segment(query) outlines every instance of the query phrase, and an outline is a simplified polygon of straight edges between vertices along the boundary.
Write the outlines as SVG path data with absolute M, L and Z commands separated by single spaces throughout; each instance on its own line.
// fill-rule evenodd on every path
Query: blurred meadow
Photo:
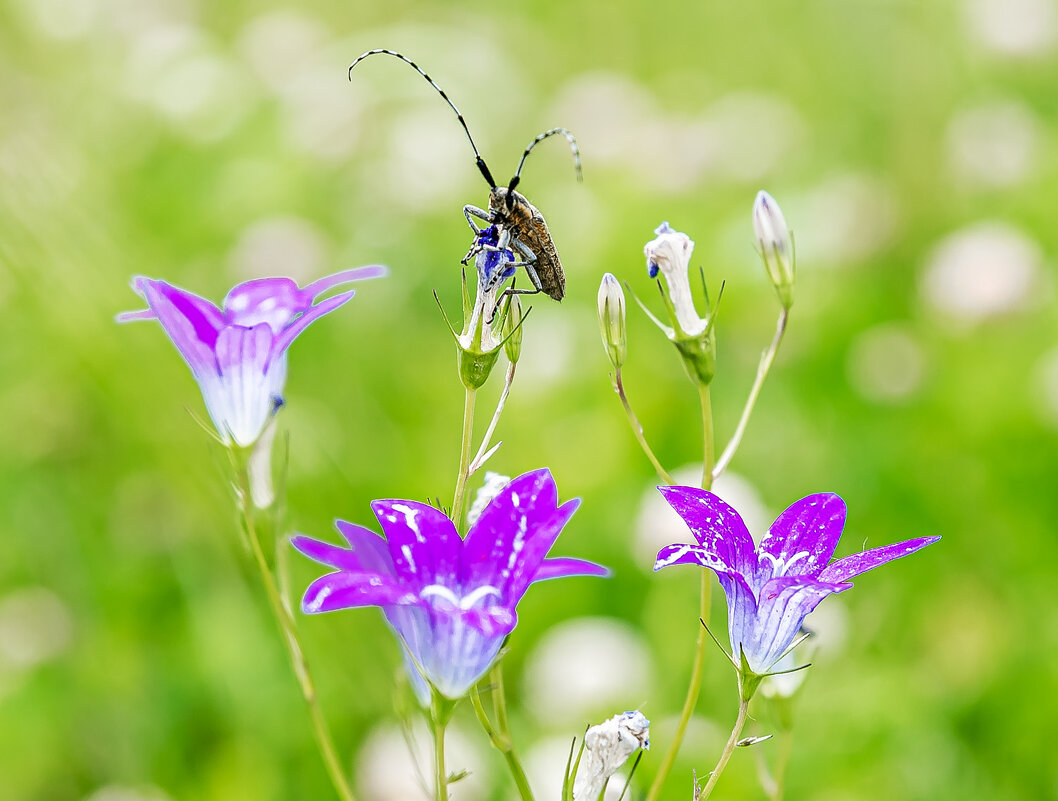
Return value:
M 451 341 L 430 292 L 458 315 L 460 260 L 470 241 L 461 206 L 488 202 L 463 132 L 442 100 L 406 66 L 380 56 L 345 74 L 353 57 L 375 46 L 401 50 L 424 66 L 460 107 L 498 181 L 506 179 L 532 136 L 557 124 L 575 131 L 584 157 L 584 183 L 577 183 L 562 139 L 541 145 L 527 163 L 521 188 L 546 216 L 568 276 L 565 302 L 536 297 L 492 469 L 513 475 L 548 465 L 563 497 L 584 500 L 554 551 L 611 565 L 614 577 L 540 584 L 527 594 L 505 663 L 514 734 L 542 798 L 556 798 L 570 738 L 615 712 L 640 707 L 654 725 L 637 787 L 654 775 L 684 695 L 696 633 L 697 570 L 650 571 L 657 547 L 689 537 L 665 510 L 611 388 L 594 309 L 601 274 L 610 270 L 660 312 L 641 249 L 662 219 L 690 235 L 712 286 L 726 279 L 713 395 L 719 445 L 731 434 L 779 309 L 755 250 L 750 208 L 760 187 L 777 197 L 797 238 L 799 271 L 790 330 L 737 458 L 719 487 L 759 534 L 782 508 L 808 492 L 837 491 L 850 507 L 839 555 L 915 536 L 944 535 L 938 546 L 857 580 L 854 592 L 827 600 L 812 618 L 822 643 L 801 696 L 787 798 L 816 801 L 1058 798 L 1058 764 L 1047 736 L 1055 719 L 1058 377 L 1055 264 L 1058 242 L 1058 6 L 1051 0 L 825 0 L 725 3 L 524 0 L 514 3 L 186 0 L 0 0 L 0 546 L 0 801 L 271 801 L 333 798 L 296 685 L 255 574 L 240 549 L 222 452 L 188 414 L 205 415 L 196 383 L 157 324 L 114 325 L 114 313 L 143 306 L 127 285 L 134 273 L 164 278 L 219 302 L 236 281 L 285 274 L 302 282 L 356 264 L 386 263 L 390 277 L 357 285 L 357 296 L 294 345 L 280 432 L 289 438 L 289 526 L 331 540 L 334 517 L 372 525 L 372 498 L 452 498 L 463 400 Z M 362 800 L 419 799 L 393 706 L 400 650 L 375 609 L 300 618 L 324 708 Z M 701 459 L 697 400 L 671 344 L 631 305 L 626 388 L 651 442 L 670 469 Z M 708 772 L 735 716 L 734 674 L 711 649 L 701 699 L 664 799 L 691 799 L 691 771 Z M 459 801 L 512 798 L 504 768 L 464 703 L 455 717 L 449 764 L 474 772 L 452 790 Z M 760 799 L 752 753 L 736 752 L 716 797 Z M 300 591 L 320 570 L 292 553 L 293 585 Z M 479 433 L 502 384 L 501 364 L 480 401 Z M 714 591 L 713 624 L 725 630 L 722 594 Z

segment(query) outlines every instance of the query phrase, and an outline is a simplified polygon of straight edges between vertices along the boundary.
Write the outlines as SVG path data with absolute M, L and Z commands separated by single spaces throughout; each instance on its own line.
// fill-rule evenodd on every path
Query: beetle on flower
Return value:
M 828 493 L 811 495 L 794 503 L 778 517 L 756 547 L 739 513 L 714 494 L 697 488 L 675 486 L 658 488 L 691 530 L 698 544 L 673 544 L 660 550 L 653 570 L 676 564 L 696 564 L 715 571 L 728 601 L 729 629 L 733 660 L 758 678 L 747 683 L 754 689 L 760 677 L 768 673 L 792 644 L 806 616 L 828 595 L 852 588 L 848 579 L 936 542 L 940 537 L 922 537 L 857 553 L 829 564 L 844 526 L 847 508 L 839 496 Z
M 189 366 L 200 387 L 208 412 L 223 443 L 247 448 L 257 441 L 274 412 L 282 406 L 289 346 L 311 323 L 347 302 L 355 292 L 349 290 L 317 303 L 317 298 L 330 289 L 360 280 L 384 276 L 386 268 L 374 265 L 337 272 L 300 288 L 293 280 L 283 277 L 256 279 L 237 285 L 228 293 L 220 309 L 207 300 L 164 281 L 138 276 L 133 279 L 132 288 L 147 302 L 147 309 L 117 315 L 116 321 L 157 320 Z
M 559 506 L 556 486 L 547 468 L 517 476 L 490 502 L 462 541 L 451 518 L 429 505 L 407 500 L 378 500 L 371 505 L 385 536 L 338 519 L 336 526 L 349 545 L 345 548 L 299 535 L 291 543 L 306 556 L 338 570 L 313 581 L 304 595 L 302 609 L 309 614 L 354 607 L 379 606 L 401 641 L 410 677 L 421 703 L 429 704 L 431 687 L 448 699 L 461 699 L 492 665 L 504 640 L 517 624 L 516 605 L 533 582 L 569 576 L 607 576 L 607 569 L 591 562 L 570 558 L 544 558 L 580 502 L 574 499 Z

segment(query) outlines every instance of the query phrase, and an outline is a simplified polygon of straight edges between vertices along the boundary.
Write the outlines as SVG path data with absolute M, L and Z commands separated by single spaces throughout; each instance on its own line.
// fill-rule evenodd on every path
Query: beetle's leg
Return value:
M 476 217 L 484 222 L 491 223 L 491 218 L 488 212 L 478 207 L 471 205 L 465 205 L 463 211 L 471 230 L 475 232 L 475 236 L 479 235 L 482 231 L 474 222 L 472 218 Z
M 505 290 L 503 295 L 528 294 L 537 294 L 542 292 L 543 288 L 539 278 L 535 270 L 534 265 L 537 260 L 536 254 L 523 242 L 519 239 L 513 239 L 512 244 L 525 258 L 525 262 L 521 262 L 516 266 L 523 266 L 527 275 L 535 289 L 516 289 L 512 287 Z
M 503 252 L 507 250 L 494 245 L 486 245 L 475 243 L 471 248 L 461 262 L 466 265 L 468 261 L 480 252 Z M 507 267 L 528 267 L 532 263 L 528 261 L 512 261 L 506 264 Z
M 467 265 L 469 261 L 481 251 L 484 248 L 475 241 L 465 255 L 461 260 L 461 264 Z
M 463 211 L 469 226 L 474 233 L 475 238 L 474 242 L 465 256 L 461 259 L 461 263 L 465 265 L 484 247 L 478 243 L 477 239 L 484 230 L 476 225 L 473 218 L 476 217 L 481 220 L 491 224 L 491 217 L 488 212 L 478 207 L 471 205 L 465 205 Z

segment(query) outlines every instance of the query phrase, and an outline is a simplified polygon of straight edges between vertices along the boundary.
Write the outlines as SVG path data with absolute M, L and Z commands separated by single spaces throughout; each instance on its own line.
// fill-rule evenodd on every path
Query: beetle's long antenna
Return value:
M 574 135 L 568 130 L 564 128 L 553 128 L 535 137 L 525 150 L 518 165 L 516 172 L 509 185 L 508 192 L 508 197 L 520 181 L 520 173 L 528 156 L 535 146 L 552 135 L 561 134 L 565 136 L 569 142 L 573 157 L 577 180 L 582 181 L 581 159 L 578 146 Z
M 397 52 L 386 49 L 375 49 L 363 53 L 353 61 L 349 68 L 350 81 L 352 69 L 361 61 L 374 54 L 386 54 L 394 57 L 409 65 L 419 73 L 441 96 L 455 113 L 467 136 L 476 157 L 476 165 L 491 188 L 495 188 L 496 184 L 494 179 L 478 150 L 462 114 L 445 92 L 422 68 L 405 56 Z

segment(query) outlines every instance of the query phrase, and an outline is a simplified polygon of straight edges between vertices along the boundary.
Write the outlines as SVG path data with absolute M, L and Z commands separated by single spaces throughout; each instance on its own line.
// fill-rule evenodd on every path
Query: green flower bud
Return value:
M 603 275 L 598 294 L 598 316 L 602 341 L 609 360 L 616 369 L 620 369 L 625 361 L 627 349 L 627 337 L 624 293 L 618 280 L 609 272 Z
M 522 344 L 522 322 L 524 318 L 520 301 L 517 295 L 511 295 L 509 298 L 502 331 L 504 339 L 504 347 L 506 355 L 512 364 L 516 364 L 520 356 Z
M 760 190 L 756 197 L 753 209 L 753 225 L 767 273 L 778 294 L 780 301 L 785 309 L 789 309 L 792 304 L 792 289 L 795 278 L 795 259 L 792 238 L 781 209 L 775 200 L 766 191 Z

